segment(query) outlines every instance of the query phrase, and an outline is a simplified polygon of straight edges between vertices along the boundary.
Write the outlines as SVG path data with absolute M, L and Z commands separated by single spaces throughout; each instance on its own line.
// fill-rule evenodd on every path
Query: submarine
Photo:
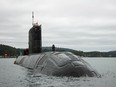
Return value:
M 32 28 L 29 31 L 29 50 L 26 50 L 25 55 L 18 56 L 18 58 L 16 58 L 15 63 L 16 64 L 32 70 L 37 73 L 46 74 L 44 75 L 53 76 L 66 76 L 71 77 L 69 76 L 78 77 L 84 76 L 93 77 L 100 77 L 100 75 L 96 70 L 91 67 L 89 63 L 87 63 L 84 59 L 83 61 L 82 57 L 76 55 L 70 52 L 59 52 L 55 50 L 54 50 L 50 52 L 42 52 L 42 44 L 41 29 L 41 25 L 40 25 L 36 23 L 37 24 L 33 24 Z

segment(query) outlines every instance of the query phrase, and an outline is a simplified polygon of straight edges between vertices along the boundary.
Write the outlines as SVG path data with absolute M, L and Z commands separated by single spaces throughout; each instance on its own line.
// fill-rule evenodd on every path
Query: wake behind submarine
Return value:
M 15 64 L 17 64 L 27 68 L 31 69 L 35 72 L 48 75 L 53 76 L 69 76 L 78 77 L 82 76 L 95 77 L 93 76 L 99 77 L 100 75 L 97 71 L 92 68 L 89 64 L 80 57 L 73 54 L 74 53 L 68 52 L 59 52 L 55 51 L 47 52 L 42 52 L 42 48 L 41 31 L 41 25 L 35 24 L 33 24 L 33 26 L 29 31 L 29 53 L 28 55 L 24 55 L 20 56 L 16 59 Z

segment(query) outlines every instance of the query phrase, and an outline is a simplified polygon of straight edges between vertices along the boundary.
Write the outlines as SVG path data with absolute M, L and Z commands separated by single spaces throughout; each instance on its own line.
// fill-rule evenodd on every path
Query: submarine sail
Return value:
M 42 52 L 42 45 L 41 32 L 41 25 L 35 24 L 37 25 L 32 25 L 34 26 L 30 29 L 29 34 L 29 54 L 40 53 Z
M 41 32 L 41 25 L 39 25 L 37 21 L 37 23 L 34 23 L 34 12 L 32 12 L 32 27 L 29 31 L 29 54 L 41 53 L 42 51 L 42 45 Z

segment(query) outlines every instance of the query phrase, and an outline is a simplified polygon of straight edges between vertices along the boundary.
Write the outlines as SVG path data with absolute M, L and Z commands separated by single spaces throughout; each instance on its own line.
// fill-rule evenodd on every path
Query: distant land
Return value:
M 71 52 L 75 54 L 76 55 L 86 57 L 116 57 L 116 51 L 102 52 L 97 51 L 85 52 L 71 49 L 67 48 L 64 48 L 56 47 L 56 51 L 63 52 Z M 23 56 L 24 49 L 20 48 L 16 48 L 11 46 L 0 44 L 0 57 L 16 57 L 22 54 Z M 42 52 L 47 52 L 52 51 L 52 47 L 42 47 Z

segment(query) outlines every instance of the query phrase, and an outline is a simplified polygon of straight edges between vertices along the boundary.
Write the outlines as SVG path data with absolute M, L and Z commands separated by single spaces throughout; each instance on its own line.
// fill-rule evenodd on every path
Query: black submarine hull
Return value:
M 75 55 L 70 52 L 56 52 L 55 49 L 55 45 L 53 45 L 53 49 L 52 51 L 54 52 L 43 52 L 42 54 L 42 42 L 41 25 L 38 25 L 38 23 L 34 24 L 33 24 L 32 28 L 29 31 L 29 53 L 27 50 L 24 55 L 25 56 L 20 56 L 16 59 L 15 64 L 21 65 L 22 66 L 33 70 L 34 72 L 38 73 L 47 74 L 45 75 L 62 76 L 76 76 L 74 77 L 87 76 L 91 77 L 95 76 L 99 77 L 100 76 L 97 72 L 96 70 L 95 70 L 86 62 L 80 57 Z M 34 15 L 31 16 L 34 18 Z
M 32 55 L 23 56 L 19 56 L 16 60 L 15 63 L 22 66 L 33 70 L 34 72 L 39 73 L 40 73 L 52 76 L 71 76 L 78 77 L 83 76 L 94 77 L 92 76 L 100 77 L 100 74 L 95 70 L 86 62 L 80 57 L 75 55 L 70 52 L 46 52 L 44 53 L 40 53 Z

